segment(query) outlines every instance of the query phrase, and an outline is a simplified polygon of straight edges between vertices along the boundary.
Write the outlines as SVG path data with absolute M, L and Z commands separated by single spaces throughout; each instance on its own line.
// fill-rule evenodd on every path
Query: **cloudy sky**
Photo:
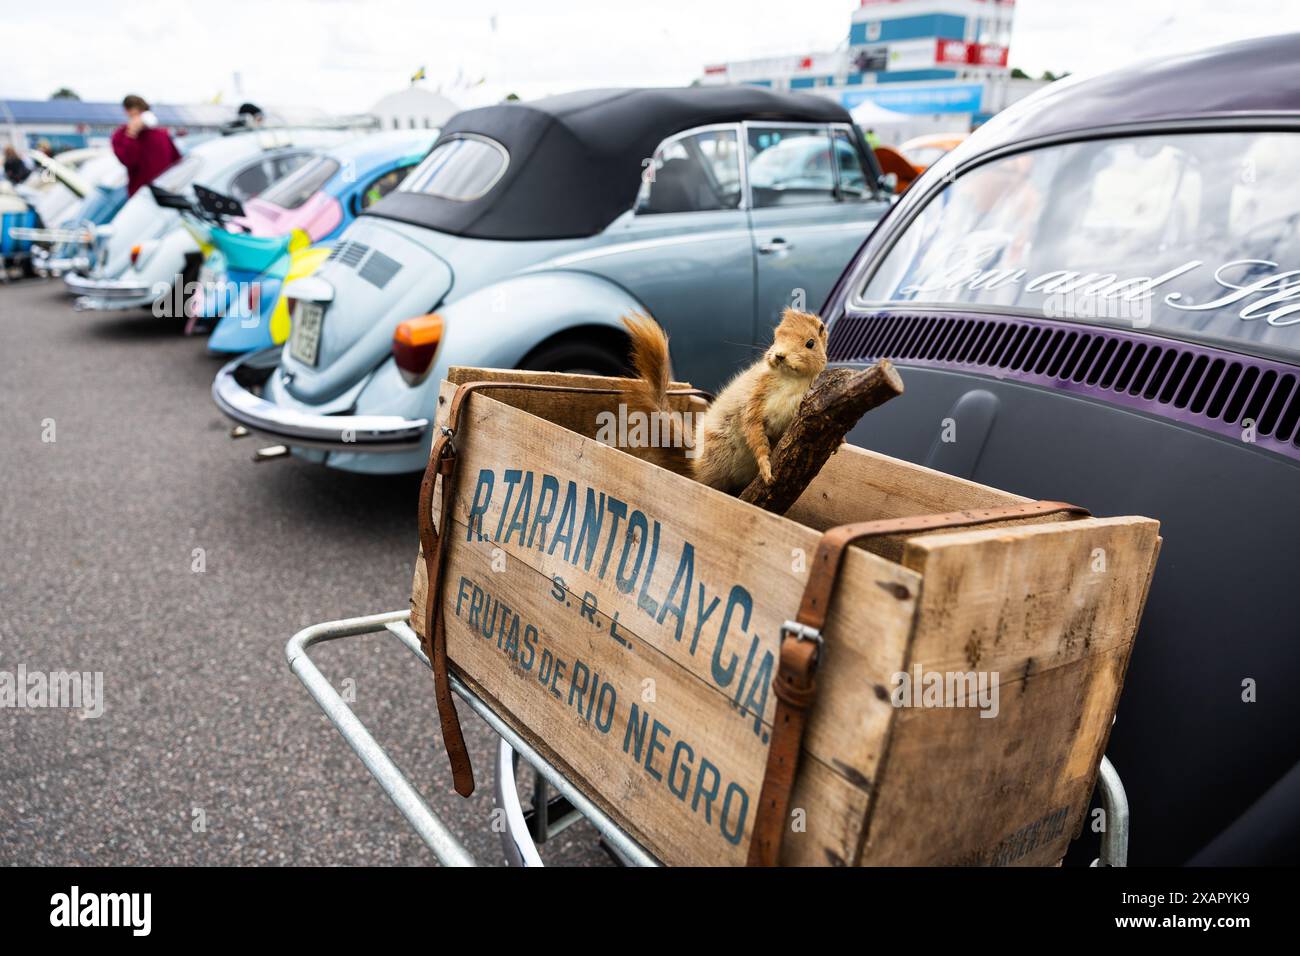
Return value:
M 333 112 L 362 111 L 384 94 L 404 87 L 415 68 L 426 66 L 429 88 L 440 88 L 463 106 L 493 101 L 512 91 L 526 98 L 589 86 L 684 84 L 697 77 L 706 62 L 833 49 L 845 39 L 856 0 L 297 0 L 135 0 L 115 4 L 100 0 L 0 0 L 0 30 L 4 37 L 0 97 L 43 98 L 65 85 L 87 99 L 118 101 L 127 91 L 168 102 L 252 99 L 266 106 L 316 107 Z M 1010 62 L 1036 76 L 1044 70 L 1093 71 L 1141 58 L 1265 34 L 1300 30 L 1300 2 L 1284 0 L 1018 0 Z

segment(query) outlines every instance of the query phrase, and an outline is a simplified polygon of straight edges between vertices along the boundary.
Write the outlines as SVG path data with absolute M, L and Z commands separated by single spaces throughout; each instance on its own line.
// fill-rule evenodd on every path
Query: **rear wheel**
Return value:
M 607 376 L 623 376 L 629 372 L 626 355 L 616 351 L 612 342 L 606 342 L 571 339 L 543 345 L 527 356 L 519 366 L 525 370 L 558 372 Z

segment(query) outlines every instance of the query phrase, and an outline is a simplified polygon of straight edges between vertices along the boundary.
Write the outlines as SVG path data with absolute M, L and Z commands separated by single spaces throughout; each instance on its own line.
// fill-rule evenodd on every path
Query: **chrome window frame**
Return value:
M 813 122 L 744 120 L 735 122 L 706 124 L 679 132 L 665 138 L 656 146 L 651 159 L 677 141 L 707 132 L 731 131 L 736 135 L 738 147 L 742 147 L 739 154 L 741 197 L 739 204 L 731 209 L 719 210 L 693 210 L 683 213 L 645 213 L 638 211 L 634 203 L 632 212 L 637 216 L 650 215 L 657 216 L 691 214 L 702 212 L 749 211 L 759 207 L 754 206 L 749 174 L 749 129 L 801 129 L 825 132 L 831 153 L 834 182 L 834 192 L 825 203 L 812 203 L 802 204 L 809 207 L 840 204 L 850 201 L 835 197 L 842 192 L 838 164 L 834 159 L 835 131 L 846 133 L 851 145 L 856 143 L 855 152 L 863 146 L 860 135 L 853 124 L 840 122 L 826 123 Z M 857 202 L 883 201 L 882 197 L 874 181 L 874 174 L 866 157 L 859 153 L 858 158 L 862 165 L 864 177 L 870 192 Z
M 502 144 L 493 138 L 473 132 L 455 132 L 437 141 L 422 160 L 416 164 L 416 169 L 440 147 L 458 140 L 472 140 L 487 145 L 499 154 L 503 161 L 496 173 L 484 188 L 472 195 L 454 197 L 422 189 L 405 191 L 453 202 L 471 202 L 483 198 L 498 184 L 510 167 L 512 160 L 509 150 Z M 406 180 L 393 191 L 399 191 Z
M 650 157 L 650 161 L 675 142 L 709 132 L 731 131 L 735 136 L 738 152 L 739 179 L 741 188 L 740 202 L 734 207 L 716 210 L 685 210 L 675 213 L 648 213 L 639 211 L 635 200 L 632 209 L 635 216 L 652 216 L 657 218 L 668 215 L 696 214 L 702 212 L 713 213 L 747 211 L 750 207 L 747 167 L 747 151 L 741 122 L 708 124 L 688 129 L 671 135 L 663 139 L 655 148 Z

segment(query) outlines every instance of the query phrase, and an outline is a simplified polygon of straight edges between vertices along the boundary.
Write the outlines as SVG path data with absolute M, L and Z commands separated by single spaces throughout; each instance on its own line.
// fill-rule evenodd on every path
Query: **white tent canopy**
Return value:
M 895 127 L 915 123 L 916 117 L 879 106 L 868 98 L 850 110 L 850 115 L 856 124 L 865 128 Z

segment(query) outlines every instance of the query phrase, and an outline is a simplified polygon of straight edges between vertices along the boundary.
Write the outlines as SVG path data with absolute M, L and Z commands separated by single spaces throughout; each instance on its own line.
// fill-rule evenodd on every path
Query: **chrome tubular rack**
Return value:
M 501 739 L 495 764 L 495 800 L 505 812 L 505 829 L 501 835 L 506 858 L 512 865 L 542 866 L 536 845 L 583 816 L 593 825 L 619 862 L 639 866 L 658 866 L 658 862 L 607 816 L 457 678 L 451 674 L 451 687 Z M 422 797 L 311 660 L 307 651 L 316 644 L 367 634 L 388 632 L 429 668 L 431 665 L 409 623 L 409 609 L 311 625 L 293 636 L 286 647 L 289 666 L 409 823 L 444 865 L 473 866 L 478 862 Z M 521 806 L 514 775 L 516 758 L 521 756 L 538 774 L 533 814 L 526 814 Z M 555 819 L 550 816 L 555 804 L 565 805 L 565 813 Z M 550 787 L 559 795 L 556 801 L 549 800 Z
M 494 766 L 494 801 L 504 813 L 505 823 L 501 836 L 506 861 L 512 866 L 543 866 L 537 846 L 582 817 L 591 823 L 618 864 L 633 866 L 659 866 L 658 861 L 613 821 L 454 675 L 450 675 L 451 687 L 500 738 Z M 476 866 L 477 860 L 427 803 L 309 657 L 309 650 L 320 643 L 385 632 L 405 646 L 426 668 L 431 666 L 409 621 L 409 609 L 310 625 L 293 636 L 285 647 L 290 668 L 409 823 L 443 866 Z M 1126 866 L 1129 830 L 1129 808 L 1120 777 L 1104 755 L 1099 768 L 1097 788 L 1106 821 L 1099 858 L 1092 866 Z M 514 773 L 520 756 L 536 771 L 531 811 L 524 811 Z

